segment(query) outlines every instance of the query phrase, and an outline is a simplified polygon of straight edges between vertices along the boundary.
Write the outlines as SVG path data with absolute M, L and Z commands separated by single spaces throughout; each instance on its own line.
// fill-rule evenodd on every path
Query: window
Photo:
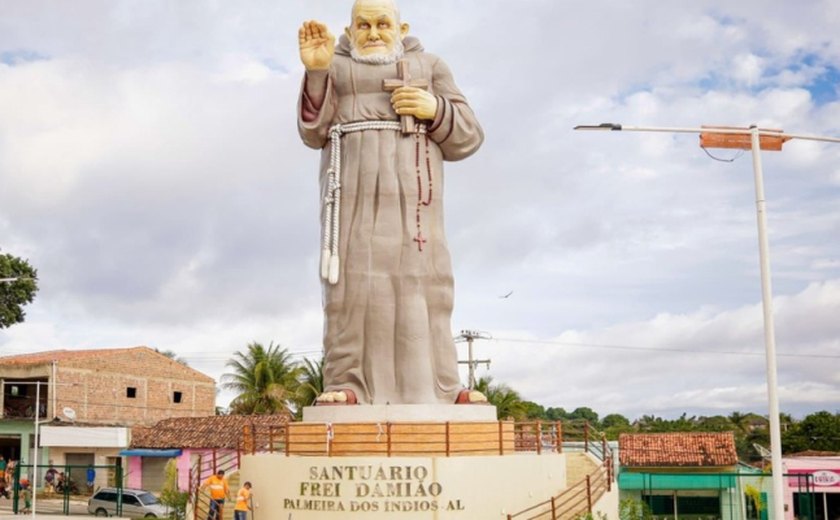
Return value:
M 176 403 L 181 403 L 182 401 L 182 392 L 178 391 L 174 391 L 173 396 L 173 402 Z
M 16 397 L 21 396 L 25 396 L 25 391 L 23 387 L 16 385 L 11 385 L 10 388 L 10 395 Z
M 127 387 L 126 396 L 128 398 L 136 398 L 136 387 Z
M 687 515 L 693 515 L 710 516 L 719 518 L 721 514 L 720 499 L 716 496 L 677 496 L 677 510 L 680 516 Z
M 135 496 L 127 494 L 123 494 L 123 503 L 126 505 L 137 506 L 141 505 L 139 499 Z

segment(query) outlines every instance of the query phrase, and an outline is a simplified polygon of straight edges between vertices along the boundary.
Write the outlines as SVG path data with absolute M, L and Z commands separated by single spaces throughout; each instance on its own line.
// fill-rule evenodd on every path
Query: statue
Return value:
M 317 404 L 446 404 L 485 401 L 482 394 L 465 390 L 460 384 L 450 322 L 453 305 L 453 274 L 443 226 L 443 160 L 456 161 L 472 155 L 483 142 L 483 132 L 464 96 L 458 89 L 446 64 L 438 57 L 425 53 L 418 39 L 407 35 L 409 26 L 402 22 L 394 0 L 355 0 L 350 25 L 337 43 L 324 24 L 307 20 L 299 31 L 300 56 L 306 69 L 298 110 L 298 130 L 306 146 L 322 150 L 320 182 L 323 199 L 321 275 L 324 289 L 325 329 L 324 391 Z

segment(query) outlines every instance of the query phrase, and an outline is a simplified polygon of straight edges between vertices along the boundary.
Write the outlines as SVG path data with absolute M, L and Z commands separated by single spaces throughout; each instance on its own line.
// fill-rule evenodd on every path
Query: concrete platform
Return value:
M 305 407 L 303 411 L 303 421 L 308 422 L 337 424 L 346 423 L 431 422 L 439 423 L 452 422 L 491 422 L 497 420 L 495 406 L 489 405 L 423 405 L 371 405 L 329 406 Z

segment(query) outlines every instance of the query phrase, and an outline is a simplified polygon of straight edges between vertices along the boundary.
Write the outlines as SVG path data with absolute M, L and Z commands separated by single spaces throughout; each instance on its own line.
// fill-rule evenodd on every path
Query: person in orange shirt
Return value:
M 216 473 L 205 480 L 201 485 L 200 490 L 209 489 L 210 498 L 209 509 L 207 520 L 218 520 L 222 518 L 222 510 L 225 500 L 231 498 L 228 483 L 224 477 L 225 471 L 220 469 Z
M 234 514 L 234 520 L 247 520 L 247 514 L 249 510 L 252 510 L 253 497 L 251 491 L 252 484 L 247 480 L 237 494 L 237 496 Z

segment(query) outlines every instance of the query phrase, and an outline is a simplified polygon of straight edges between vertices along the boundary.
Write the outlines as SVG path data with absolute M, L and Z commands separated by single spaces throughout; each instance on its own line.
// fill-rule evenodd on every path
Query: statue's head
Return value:
M 408 34 L 409 25 L 401 22 L 398 8 L 394 0 L 356 0 L 353 6 L 350 25 L 344 30 L 350 42 L 352 58 L 357 61 L 380 64 L 394 63 L 402 57 L 403 53 L 402 39 Z

